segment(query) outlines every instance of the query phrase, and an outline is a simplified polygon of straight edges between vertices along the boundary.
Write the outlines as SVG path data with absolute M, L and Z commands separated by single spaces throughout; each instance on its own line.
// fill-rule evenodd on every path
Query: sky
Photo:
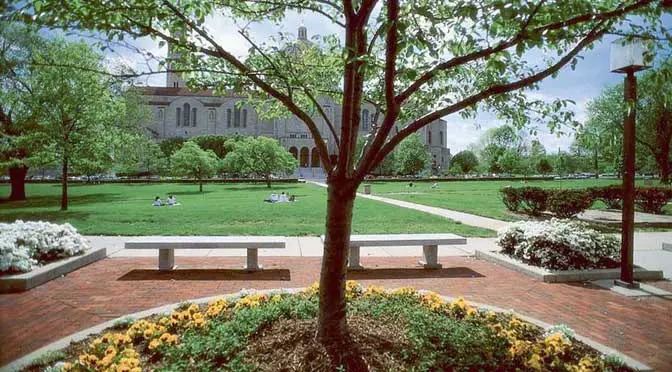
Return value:
M 609 65 L 610 44 L 616 37 L 608 36 L 596 43 L 593 49 L 583 51 L 581 55 L 585 58 L 579 61 L 574 71 L 568 65 L 561 70 L 555 79 L 549 78 L 542 82 L 538 91 L 531 92 L 535 97 L 546 100 L 561 99 L 569 99 L 575 102 L 573 110 L 579 123 L 586 119 L 586 106 L 589 101 L 599 95 L 606 86 L 618 84 L 623 80 L 623 75 L 610 72 Z M 503 125 L 506 123 L 487 112 L 478 115 L 475 119 L 464 120 L 457 114 L 444 117 L 448 124 L 446 143 L 453 154 L 466 149 L 470 144 L 478 142 L 479 137 L 484 134 L 487 129 Z M 343 34 L 338 26 L 324 22 L 323 18 L 307 14 L 288 14 L 281 29 L 267 22 L 254 24 L 249 27 L 251 38 L 257 42 L 263 42 L 271 35 L 280 32 L 296 34 L 300 25 L 304 24 L 308 30 L 308 39 L 314 35 Z M 207 19 L 206 27 L 219 43 L 238 56 L 245 55 L 250 46 L 238 33 L 238 27 L 226 16 L 220 15 Z M 536 125 L 537 137 L 531 136 L 530 140 L 536 138 L 551 152 L 568 149 L 573 140 L 572 135 L 558 136 L 550 132 L 542 122 Z M 167 47 L 159 48 L 157 42 L 146 38 L 133 41 L 133 45 L 140 49 L 146 50 L 158 57 L 164 57 L 167 51 Z M 117 50 L 115 54 L 108 54 L 114 60 L 130 64 L 139 69 L 143 69 L 140 58 L 129 51 Z M 153 75 L 144 81 L 148 86 L 165 86 L 165 75 Z M 152 68 L 156 70 L 156 64 L 152 64 Z

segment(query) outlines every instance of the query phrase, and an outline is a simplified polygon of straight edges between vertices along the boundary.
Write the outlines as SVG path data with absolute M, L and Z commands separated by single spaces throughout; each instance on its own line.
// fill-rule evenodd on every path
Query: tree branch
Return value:
M 286 95 L 280 92 L 254 74 L 250 74 L 251 69 L 246 65 L 224 49 L 202 29 L 198 27 L 191 21 L 178 9 L 173 4 L 167 0 L 163 0 L 163 4 L 170 9 L 178 18 L 212 45 L 217 50 L 213 51 L 205 48 L 199 48 L 205 53 L 211 56 L 221 58 L 226 61 L 239 71 L 247 75 L 247 77 L 261 89 L 277 99 L 287 107 L 292 113 L 298 117 L 305 123 L 312 135 L 319 154 L 327 172 L 331 172 L 332 168 L 328 154 L 328 150 L 315 123 L 309 115 L 302 110 Z
M 466 98 L 461 101 L 433 112 L 409 124 L 387 142 L 377 154 L 372 162 L 359 172 L 359 176 L 363 177 L 380 163 L 395 147 L 399 143 L 408 136 L 434 121 L 442 117 L 456 112 L 473 105 L 490 97 L 520 89 L 538 82 L 558 71 L 575 57 L 585 47 L 602 36 L 608 30 L 602 27 L 606 21 L 602 21 L 582 40 L 567 54 L 561 59 L 546 69 L 535 74 L 511 83 L 493 85 L 482 91 Z

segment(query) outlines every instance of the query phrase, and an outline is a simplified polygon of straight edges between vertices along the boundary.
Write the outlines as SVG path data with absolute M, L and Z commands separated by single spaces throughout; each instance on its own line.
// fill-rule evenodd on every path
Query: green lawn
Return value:
M 262 202 L 272 192 L 263 185 L 242 184 L 214 185 L 204 184 L 204 192 L 199 194 L 197 184 L 132 184 L 70 185 L 70 209 L 66 212 L 59 211 L 60 199 L 60 185 L 46 184 L 27 184 L 28 201 L 0 204 L 0 221 L 11 222 L 17 219 L 30 220 L 45 220 L 55 222 L 69 222 L 85 234 L 99 235 L 283 235 L 287 236 L 320 235 L 324 233 L 326 205 L 326 190 L 317 186 L 304 184 L 290 184 L 274 185 L 272 191 L 278 193 L 283 191 L 296 195 L 298 202 L 273 204 Z M 493 231 L 464 225 L 432 215 L 359 198 L 355 206 L 353 225 L 353 233 L 454 233 L 465 236 L 495 236 Z M 151 207 L 154 196 L 160 196 L 164 201 L 169 193 L 173 193 L 182 205 L 174 207 Z M 3 183 L 0 187 L 0 198 L 9 196 L 9 185 Z
M 523 186 L 535 186 L 547 188 L 583 188 L 597 186 L 603 186 L 620 183 L 621 180 L 601 179 L 532 181 L 525 183 L 518 181 L 469 181 L 439 182 L 439 188 L 432 189 L 433 182 L 415 182 L 411 188 L 408 182 L 373 182 L 371 192 L 375 195 L 426 205 L 459 211 L 509 221 L 521 220 L 521 216 L 508 211 L 502 202 L 499 190 L 506 186 L 518 187 Z M 668 205 L 665 210 L 667 214 L 672 214 L 672 205 Z M 602 203 L 598 202 L 593 205 L 593 208 L 603 208 Z

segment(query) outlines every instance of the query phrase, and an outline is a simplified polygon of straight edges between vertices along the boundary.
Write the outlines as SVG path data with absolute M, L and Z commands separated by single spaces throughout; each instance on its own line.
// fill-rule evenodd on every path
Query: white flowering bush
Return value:
M 10 224 L 0 223 L 0 274 L 8 274 L 32 271 L 37 266 L 56 260 L 81 254 L 90 249 L 90 243 L 71 225 L 67 223 L 61 225 L 44 222 L 26 222 L 18 220 Z
M 619 240 L 613 236 L 601 234 L 582 223 L 556 219 L 548 221 L 521 221 L 499 231 L 497 242 L 502 249 L 501 253 L 511 256 L 528 264 L 552 270 L 567 270 L 609 268 L 618 267 L 620 248 Z

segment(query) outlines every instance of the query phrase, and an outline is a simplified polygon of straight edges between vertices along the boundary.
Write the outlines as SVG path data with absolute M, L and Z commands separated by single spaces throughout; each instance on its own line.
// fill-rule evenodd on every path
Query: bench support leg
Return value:
M 175 268 L 174 261 L 174 249 L 159 249 L 159 270 L 172 270 Z
M 351 270 L 361 270 L 365 269 L 360 265 L 360 247 L 356 247 L 352 246 L 350 248 L 348 263 L 348 269 Z
M 423 248 L 423 255 L 424 259 L 418 262 L 423 265 L 425 269 L 441 269 L 442 265 L 438 263 L 438 245 L 424 245 Z
M 256 248 L 248 248 L 247 251 L 247 262 L 245 267 L 244 268 L 248 271 L 254 271 L 262 269 L 262 266 L 258 264 L 258 249 Z

